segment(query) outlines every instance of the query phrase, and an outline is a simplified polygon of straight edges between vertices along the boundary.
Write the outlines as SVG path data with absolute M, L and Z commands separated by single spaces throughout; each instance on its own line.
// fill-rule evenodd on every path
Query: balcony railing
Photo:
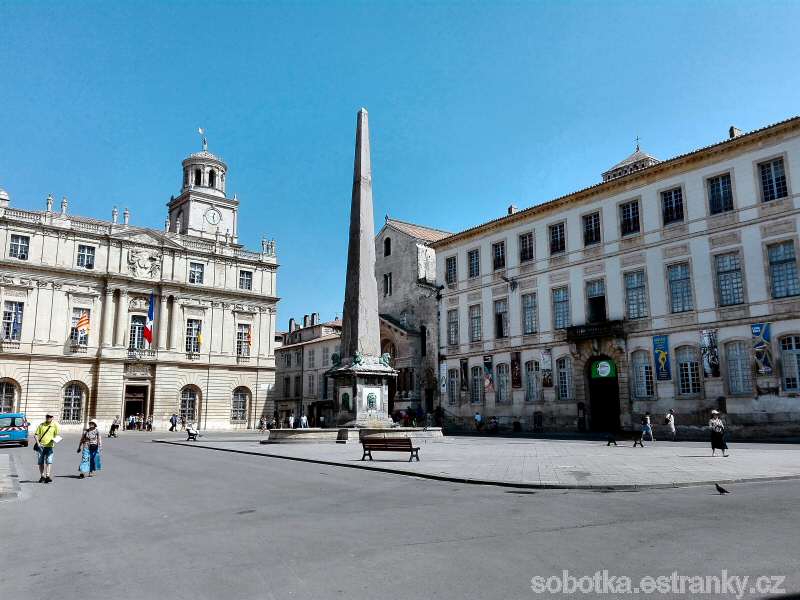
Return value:
M 20 348 L 20 340 L 12 340 L 0 340 L 0 351 L 17 350 Z
M 155 360 L 157 357 L 157 350 L 152 349 L 148 349 L 128 348 L 128 358 L 132 360 L 142 361 L 146 361 Z
M 624 332 L 623 321 L 619 320 L 613 321 L 606 321 L 569 327 L 566 330 L 566 336 L 568 341 L 576 341 L 612 337 L 624 337 Z
M 74 354 L 87 354 L 87 345 L 78 343 L 71 343 L 69 347 L 69 351 Z
M 250 359 L 250 355 L 237 355 L 236 357 L 237 363 L 241 364 L 244 363 L 249 363 Z

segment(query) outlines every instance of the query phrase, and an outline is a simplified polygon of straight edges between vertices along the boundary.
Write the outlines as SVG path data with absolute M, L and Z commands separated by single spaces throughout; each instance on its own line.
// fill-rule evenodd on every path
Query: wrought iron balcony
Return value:
M 71 343 L 69 347 L 69 351 L 74 354 L 83 354 L 87 353 L 87 345 L 78 343 Z
M 157 357 L 157 350 L 150 349 L 128 348 L 128 358 L 132 360 L 142 361 L 146 361 L 155 360 Z
M 575 341 L 614 337 L 624 337 L 624 329 L 622 320 L 616 320 L 612 321 L 605 321 L 594 323 L 574 326 L 566 328 L 566 336 L 568 341 Z
M 17 350 L 20 348 L 20 340 L 13 340 L 7 339 L 5 340 L 0 340 L 0 351 Z
M 237 355 L 236 359 L 239 364 L 245 363 L 249 363 L 250 359 L 250 355 L 243 355 L 239 354 L 241 355 Z

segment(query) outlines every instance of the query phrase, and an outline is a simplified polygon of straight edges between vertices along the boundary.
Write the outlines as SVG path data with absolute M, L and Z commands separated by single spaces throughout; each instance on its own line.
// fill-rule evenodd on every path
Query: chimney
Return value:
M 732 139 L 738 137 L 742 135 L 742 131 L 736 127 L 732 125 L 729 129 L 729 139 Z
M 309 326 L 309 315 L 304 315 L 303 320 L 303 326 L 304 328 Z
M 320 324 L 319 323 L 319 313 L 315 312 L 311 314 L 311 324 L 312 326 Z
M 288 327 L 288 332 L 291 333 L 295 330 L 295 319 L 290 317 Z
M 508 215 L 512 215 L 518 212 L 518 210 L 516 206 L 512 204 L 508 206 Z

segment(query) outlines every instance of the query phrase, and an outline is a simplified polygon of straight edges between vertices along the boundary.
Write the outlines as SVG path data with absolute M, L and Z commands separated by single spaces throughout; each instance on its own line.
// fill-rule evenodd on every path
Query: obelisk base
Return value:
M 376 358 L 364 357 L 361 362 L 334 369 L 329 374 L 334 380 L 334 397 L 338 406 L 337 424 L 341 426 L 364 428 L 384 428 L 393 426 L 393 422 L 388 413 L 389 379 L 397 377 L 397 372 Z

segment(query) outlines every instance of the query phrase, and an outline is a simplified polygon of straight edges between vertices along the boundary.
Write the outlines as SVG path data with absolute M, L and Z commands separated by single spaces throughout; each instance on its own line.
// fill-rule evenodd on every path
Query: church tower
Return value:
M 207 141 L 203 137 L 203 150 L 189 155 L 182 163 L 183 169 L 182 189 L 180 195 L 174 198 L 168 203 L 170 232 L 206 238 L 225 240 L 226 234 L 229 243 L 237 243 L 238 209 L 239 202 L 237 198 L 227 198 L 226 193 L 227 166 L 222 159 L 207 151 Z

